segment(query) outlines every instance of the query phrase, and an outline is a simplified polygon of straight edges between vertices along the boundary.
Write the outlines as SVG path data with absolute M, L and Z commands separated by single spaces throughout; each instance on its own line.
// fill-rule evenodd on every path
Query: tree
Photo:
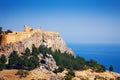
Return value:
M 0 58 L 0 63 L 1 63 L 5 64 L 7 60 L 5 55 L 3 53 Z
M 33 68 L 37 67 L 39 64 L 39 58 L 35 56 L 34 56 L 30 58 L 29 61 L 29 62 L 34 64 L 34 67 Z
M 37 56 L 39 53 L 38 47 L 37 49 L 33 43 L 32 48 L 32 55 Z
M 75 77 L 75 73 L 72 71 L 70 71 L 66 74 L 65 79 L 66 80 L 72 80 L 73 77 Z
M 8 29 L 6 32 L 8 33 L 12 33 L 12 31 Z
M 3 70 L 5 68 L 5 64 L 7 60 L 5 55 L 3 53 L 0 58 L 0 70 Z
M 17 51 L 13 51 L 10 55 L 9 57 L 9 61 L 8 64 L 9 68 L 15 68 L 16 66 L 19 62 L 19 57 L 17 53 Z
M 97 72 L 102 72 L 106 71 L 106 69 L 103 65 L 97 64 L 95 68 L 92 70 L 95 70 Z
M 30 49 L 28 48 L 26 48 L 25 53 L 23 55 L 27 56 L 26 57 L 30 56 Z
M 112 65 L 110 65 L 109 70 L 109 71 L 113 71 L 114 69 Z
M 6 66 L 2 63 L 0 63 L 0 71 L 4 69 L 5 67 Z

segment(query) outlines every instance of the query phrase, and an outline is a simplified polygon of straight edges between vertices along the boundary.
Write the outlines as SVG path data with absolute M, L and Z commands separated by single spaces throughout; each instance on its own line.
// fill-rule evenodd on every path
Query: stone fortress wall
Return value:
M 9 56 L 12 51 L 13 53 L 13 49 L 14 50 L 21 54 L 22 53 L 24 52 L 26 48 L 29 48 L 31 52 L 32 48 L 33 43 L 36 47 L 39 47 L 41 45 L 45 45 L 47 47 L 51 47 L 53 51 L 58 50 L 59 50 L 63 53 L 64 52 L 66 52 L 73 55 L 75 53 L 71 50 L 73 49 L 68 48 L 65 43 L 63 39 L 60 36 L 58 32 L 52 31 L 44 31 L 40 28 L 41 29 L 35 29 L 35 30 L 31 28 L 30 27 L 25 25 L 24 28 L 24 32 L 14 31 L 11 33 L 7 33 L 3 32 L 2 35 L 2 41 L 0 43 L 1 44 L 0 47 L 0 55 L 2 54 L 6 54 L 4 55 Z
M 2 33 L 2 38 L 1 45 L 4 45 L 10 43 L 21 41 L 29 37 L 35 33 L 37 32 L 41 32 L 42 34 L 42 29 L 37 29 L 33 30 L 33 29 L 26 25 L 24 25 L 24 32 L 14 31 L 11 33 Z M 42 35 L 41 34 L 41 36 L 42 36 Z

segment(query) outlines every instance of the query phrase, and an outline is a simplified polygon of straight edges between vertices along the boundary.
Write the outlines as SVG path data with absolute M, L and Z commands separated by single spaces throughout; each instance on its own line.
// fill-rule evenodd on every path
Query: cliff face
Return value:
M 67 47 L 64 41 L 60 36 L 58 32 L 44 32 L 43 35 L 43 40 L 42 44 L 48 47 L 51 47 L 53 51 L 56 50 L 60 50 L 62 52 L 66 52 L 70 54 L 73 54 L 73 51 L 69 48 Z
M 68 53 L 73 55 L 73 51 L 71 49 L 67 48 L 66 44 L 65 43 L 61 37 L 60 36 L 58 32 L 38 32 L 40 31 L 34 33 L 34 34 L 27 38 L 23 40 L 12 43 L 5 44 L 4 46 L 0 46 L 0 54 L 5 54 L 6 56 L 10 56 L 8 55 L 14 50 L 19 52 L 17 53 L 23 53 L 27 47 L 31 50 L 32 50 L 32 46 L 33 44 L 37 47 L 41 46 L 39 45 L 44 45 L 48 47 L 51 47 L 53 51 L 56 50 L 60 50 L 62 52 L 68 52 Z

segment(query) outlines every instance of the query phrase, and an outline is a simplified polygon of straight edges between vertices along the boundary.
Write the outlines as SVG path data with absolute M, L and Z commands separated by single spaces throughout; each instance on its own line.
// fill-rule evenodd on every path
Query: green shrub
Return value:
M 43 58 L 44 56 L 45 58 L 46 54 L 51 54 L 56 62 L 56 63 L 59 67 L 59 69 L 57 69 L 54 71 L 55 73 L 60 72 L 64 70 L 64 68 L 75 70 L 82 70 L 91 68 L 92 69 L 97 72 L 104 72 L 106 70 L 104 66 L 98 63 L 96 62 L 98 61 L 92 60 L 86 61 L 83 57 L 77 56 L 76 57 L 65 52 L 63 53 L 62 54 L 60 50 L 56 50 L 53 52 L 51 48 L 48 48 L 44 46 L 39 46 L 39 48 L 35 47 L 35 45 L 33 45 L 32 48 L 32 52 L 30 52 L 30 51 L 27 47 L 26 49 L 22 56 L 19 56 L 16 51 L 14 51 L 10 54 L 7 67 L 8 68 L 21 69 L 30 70 L 34 69 L 39 66 L 39 60 L 38 56 L 40 53 L 43 54 Z M 6 62 L 4 58 L 3 61 L 5 61 Z M 44 64 L 44 61 L 43 62 Z
M 5 55 L 3 53 L 0 58 L 0 63 L 1 63 L 5 64 L 7 61 L 7 59 Z
M 7 61 L 6 57 L 3 53 L 0 58 L 0 71 L 4 69 L 5 68 L 5 64 Z
M 21 77 L 27 77 L 28 74 L 29 76 L 29 72 L 25 70 L 20 70 L 15 74 L 18 75 Z
M 74 72 L 70 70 L 66 75 L 65 78 L 65 80 L 72 80 L 73 77 L 75 77 L 75 73 Z
M 1 63 L 0 64 L 0 71 L 1 71 L 5 68 L 5 64 Z
M 92 59 L 89 61 L 87 61 L 87 66 L 88 66 L 92 69 L 97 72 L 102 72 L 106 71 L 106 68 L 102 65 L 98 63 L 96 63 L 98 62 Z
M 59 67 L 59 68 L 54 70 L 54 71 L 52 72 L 57 73 L 64 71 L 64 68 L 63 67 Z
M 73 76 L 72 76 L 68 74 L 68 75 L 65 76 L 65 80 L 72 80 Z

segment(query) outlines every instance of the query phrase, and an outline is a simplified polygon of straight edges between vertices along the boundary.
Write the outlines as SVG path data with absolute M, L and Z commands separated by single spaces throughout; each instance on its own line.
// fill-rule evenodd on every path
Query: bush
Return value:
M 65 80 L 72 80 L 73 77 L 75 77 L 75 73 L 73 71 L 69 71 L 65 77 Z
M 54 70 L 54 71 L 52 72 L 57 73 L 64 71 L 64 68 L 63 67 L 59 67 L 59 68 Z
M 11 33 L 14 32 L 8 29 L 6 32 L 9 33 Z
M 7 60 L 5 55 L 2 54 L 0 58 L 0 71 L 4 69 L 5 68 L 5 64 Z
M 7 59 L 5 55 L 3 53 L 0 58 L 0 63 L 1 63 L 5 64 L 7 61 Z
M 65 80 L 72 80 L 73 76 L 72 76 L 68 74 L 68 75 L 65 76 Z
M 15 74 L 18 75 L 21 77 L 25 77 L 30 74 L 29 73 L 29 72 L 24 70 L 20 70 Z
M 5 64 L 1 63 L 0 64 L 0 71 L 1 71 L 5 68 Z
M 106 71 L 106 68 L 102 65 L 98 63 L 97 62 L 97 61 L 91 59 L 90 61 L 87 61 L 87 66 L 88 66 L 93 70 L 97 72 L 102 72 Z
M 69 74 L 74 77 L 75 77 L 75 73 L 71 70 L 67 73 Z

